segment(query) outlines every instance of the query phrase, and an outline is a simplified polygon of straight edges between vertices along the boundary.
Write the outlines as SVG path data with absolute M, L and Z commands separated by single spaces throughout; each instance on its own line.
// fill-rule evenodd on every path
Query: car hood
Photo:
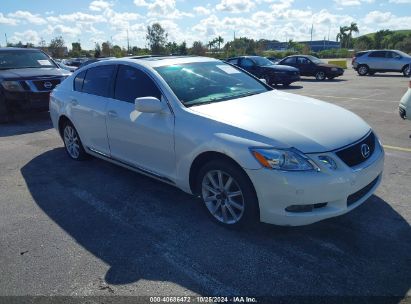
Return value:
M 0 73 L 0 77 L 4 79 L 32 79 L 46 77 L 59 77 L 66 76 L 70 75 L 70 73 L 64 70 L 56 68 L 29 68 L 25 69 L 17 69 L 1 70 Z
M 284 65 L 280 65 L 274 64 L 276 65 L 263 66 L 264 69 L 266 69 L 274 71 L 282 71 L 297 72 L 300 70 L 298 69 L 290 66 Z
M 305 153 L 313 153 L 331 151 L 355 142 L 364 136 L 370 130 L 370 126 L 358 116 L 351 112 L 340 107 L 321 101 L 306 97 L 274 90 L 269 92 L 238 99 L 191 107 L 190 109 L 201 115 L 226 124 L 244 131 L 248 138 L 252 133 L 256 137 L 247 139 L 261 142 L 261 136 L 267 140 L 264 144 L 278 144 L 282 147 L 294 147 Z M 240 134 L 229 134 L 237 136 Z

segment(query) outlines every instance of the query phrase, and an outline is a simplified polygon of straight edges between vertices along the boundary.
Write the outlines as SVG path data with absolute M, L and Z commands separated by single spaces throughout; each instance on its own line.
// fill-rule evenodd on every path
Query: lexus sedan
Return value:
M 376 134 L 360 117 L 340 107 L 303 96 L 277 91 L 241 69 L 212 58 L 184 57 L 159 57 L 135 59 L 116 59 L 97 62 L 75 72 L 53 91 L 50 100 L 50 114 L 54 126 L 62 138 L 68 156 L 74 160 L 84 160 L 90 155 L 103 159 L 175 186 L 200 198 L 211 219 L 230 227 L 241 226 L 257 221 L 281 225 L 303 225 L 347 213 L 360 205 L 372 195 L 381 181 L 384 159 L 384 152 Z
M 307 55 L 294 55 L 286 57 L 279 62 L 278 61 L 278 65 L 285 65 L 294 67 L 299 69 L 301 76 L 314 76 L 317 80 L 322 81 L 326 79 L 326 78 L 331 79 L 344 75 L 344 70 L 337 66 L 332 64 L 328 64 L 317 58 L 313 56 Z
M 258 78 L 265 80 L 267 84 L 272 85 L 282 84 L 284 86 L 288 86 L 292 83 L 300 80 L 300 75 L 299 70 L 293 67 L 289 66 L 276 65 L 271 61 L 265 57 L 255 56 L 242 56 L 240 57 L 230 58 L 226 61 L 229 63 L 240 67 Z

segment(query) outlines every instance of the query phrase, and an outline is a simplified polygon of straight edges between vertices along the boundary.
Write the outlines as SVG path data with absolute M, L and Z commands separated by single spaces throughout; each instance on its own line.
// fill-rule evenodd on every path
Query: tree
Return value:
M 359 29 L 357 24 L 355 22 L 351 22 L 350 26 L 346 27 L 346 28 L 348 31 L 347 42 L 347 46 L 345 47 L 351 47 L 352 35 L 353 32 L 358 33 L 359 33 Z
M 381 31 L 377 31 L 374 35 L 374 47 L 375 49 L 379 49 L 383 48 L 383 43 L 385 36 L 390 35 L 392 32 L 389 30 L 379 30 Z
M 167 53 L 168 54 L 170 54 L 175 55 L 179 53 L 179 47 L 177 43 L 175 42 L 168 42 L 165 46 Z
M 97 58 L 101 57 L 101 48 L 99 43 L 95 43 L 95 46 L 94 57 Z
M 347 43 L 347 40 L 348 36 L 346 32 L 349 30 L 347 26 L 340 26 L 340 30 L 336 37 L 336 41 L 340 41 L 340 44 L 341 48 L 342 48 L 346 47 Z
M 147 26 L 147 33 L 146 38 L 148 41 L 149 46 L 151 50 L 152 54 L 161 54 L 165 52 L 165 45 L 167 41 L 168 34 L 166 32 L 159 23 L 155 23 L 151 26 Z
M 107 57 L 111 56 L 111 50 L 112 46 L 110 42 L 108 41 L 104 42 L 103 42 L 101 46 L 101 54 L 103 57 Z
M 182 55 L 187 55 L 188 53 L 187 45 L 185 41 L 183 41 L 179 46 L 179 54 Z
M 354 42 L 354 48 L 357 50 L 367 50 L 372 48 L 373 46 L 373 40 L 368 36 L 363 36 L 356 38 Z
M 194 55 L 202 56 L 205 55 L 206 51 L 206 48 L 201 41 L 194 41 L 192 48 L 190 49 L 190 53 Z
M 112 52 L 115 57 L 123 57 L 123 52 L 120 46 L 116 45 L 115 44 L 112 48 Z
M 61 35 L 52 39 L 49 46 L 49 50 L 52 56 L 53 57 L 57 58 L 61 58 L 65 56 L 64 55 L 65 44 L 64 40 Z
M 218 43 L 218 48 L 220 52 L 221 49 L 221 44 L 224 43 L 224 39 L 220 36 L 219 35 L 216 39 L 216 43 Z
M 407 37 L 400 42 L 398 42 L 395 46 L 395 48 L 405 52 L 407 53 L 411 53 L 411 36 Z

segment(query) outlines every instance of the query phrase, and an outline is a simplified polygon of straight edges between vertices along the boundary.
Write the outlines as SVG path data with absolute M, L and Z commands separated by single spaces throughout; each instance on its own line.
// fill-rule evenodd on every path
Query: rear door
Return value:
M 71 108 L 71 119 L 77 130 L 85 147 L 99 153 L 109 155 L 110 151 L 107 137 L 106 124 L 106 107 L 112 90 L 114 74 L 116 67 L 115 65 L 104 65 L 88 69 L 78 74 L 75 79 L 74 84 L 74 88 L 69 101 Z
M 296 58 L 298 57 L 289 57 L 284 59 L 279 63 L 282 65 L 286 65 L 298 68 L 300 67 L 298 65 L 297 62 Z
M 239 66 L 248 72 L 256 76 L 256 77 L 260 77 L 262 75 L 258 75 L 260 74 L 257 66 L 254 62 L 254 61 L 249 58 L 240 58 L 239 61 Z
M 300 75 L 305 76 L 310 76 L 314 75 L 315 65 L 308 59 L 304 57 L 298 57 L 297 60 L 297 65 L 300 71 Z
M 389 65 L 388 60 L 386 57 L 386 51 L 372 51 L 368 56 L 368 60 L 366 63 L 372 71 L 373 70 L 386 70 Z
M 157 85 L 147 73 L 140 69 L 133 66 L 125 65 L 119 65 L 114 90 L 114 98 L 109 101 L 107 107 L 107 129 L 112 158 L 137 168 L 155 175 L 173 180 L 175 175 L 174 129 L 174 116 Z M 159 98 L 164 104 L 164 111 L 160 113 L 144 113 L 140 112 L 135 109 L 135 99 L 139 97 L 149 97 L 147 96 Z

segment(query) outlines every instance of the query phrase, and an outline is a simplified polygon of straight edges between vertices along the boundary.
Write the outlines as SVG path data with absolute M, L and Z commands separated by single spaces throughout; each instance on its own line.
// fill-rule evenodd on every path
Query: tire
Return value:
M 363 76 L 365 76 L 369 73 L 369 69 L 367 65 L 360 65 L 357 70 L 358 75 Z
M 76 129 L 70 121 L 68 121 L 64 123 L 62 130 L 62 134 L 63 140 L 65 147 L 66 152 L 70 158 L 74 160 L 79 161 L 85 160 L 89 158 L 87 153 L 86 153 L 79 136 Z
M 288 82 L 286 82 L 282 84 L 284 87 L 289 87 L 290 85 L 290 83 Z
M 329 76 L 328 79 L 330 80 L 332 80 L 336 77 L 334 76 Z
M 315 77 L 318 81 L 322 81 L 325 80 L 326 76 L 325 72 L 321 71 L 317 71 L 319 72 L 316 72 Z
M 411 70 L 410 65 L 406 65 L 402 70 L 403 75 L 406 77 L 410 77 L 411 75 Z
M 197 179 L 197 190 L 203 202 L 208 215 L 216 222 L 226 227 L 237 228 L 248 226 L 259 222 L 259 213 L 258 200 L 253 186 L 250 180 L 244 171 L 237 165 L 225 160 L 218 159 L 209 162 L 204 165 L 199 172 Z

